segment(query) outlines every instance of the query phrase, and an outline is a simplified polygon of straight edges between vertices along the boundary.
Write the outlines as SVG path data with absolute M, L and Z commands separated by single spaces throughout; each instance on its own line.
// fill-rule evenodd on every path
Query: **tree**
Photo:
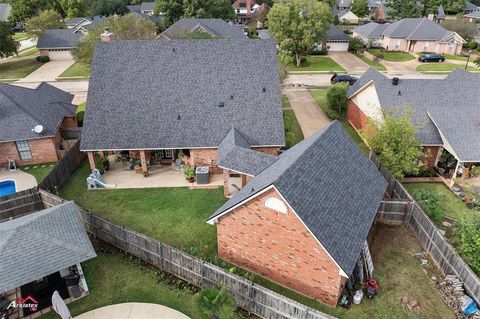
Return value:
M 428 14 L 436 14 L 439 6 L 443 3 L 443 0 L 419 0 L 418 4 L 419 8 L 419 13 L 423 16 L 428 16 Z
M 86 65 L 90 65 L 93 57 L 93 50 L 96 43 L 100 40 L 100 36 L 107 27 L 113 34 L 113 40 L 130 40 L 155 39 L 156 25 L 151 21 L 133 14 L 128 14 L 124 16 L 112 16 L 103 21 L 90 30 L 85 38 L 83 38 L 78 47 L 74 52 L 74 56 L 76 60 Z
M 129 11 L 127 7 L 128 1 L 126 0 L 94 0 L 92 4 L 92 11 L 94 15 L 108 16 L 115 15 L 123 15 L 128 13 Z
M 463 11 L 465 4 L 466 1 L 464 0 L 449 0 L 445 2 L 444 7 L 446 13 L 449 14 L 456 14 Z
M 195 300 L 196 304 L 201 312 L 210 317 L 214 319 L 224 319 L 231 318 L 235 309 L 235 303 L 233 299 L 229 296 L 227 290 L 223 287 L 218 290 L 208 289 L 204 289 L 198 293 Z
M 12 7 L 9 17 L 9 20 L 13 22 L 22 22 L 31 17 L 37 15 L 40 11 L 45 10 L 52 9 L 58 12 L 61 12 L 61 9 L 57 0 L 8 0 Z
M 347 93 L 350 86 L 346 83 L 337 83 L 330 87 L 327 92 L 327 101 L 329 109 L 327 116 L 331 118 L 341 119 L 345 117 L 348 103 L 348 98 Z
M 449 19 L 448 19 L 444 21 L 443 21 L 441 25 L 446 29 L 458 33 L 461 37 L 465 39 L 469 39 L 473 37 L 477 32 L 477 27 L 476 23 L 472 22 L 468 22 L 462 19 L 453 20 Z
M 480 57 L 479 57 L 475 59 L 474 62 L 479 68 L 480 66 Z
M 59 3 L 65 16 L 68 18 L 83 17 L 89 14 L 90 12 L 90 4 L 88 0 L 58 0 Z
M 387 4 L 392 10 L 387 14 L 392 18 L 398 19 L 409 18 L 420 17 L 420 11 L 418 6 L 416 0 L 388 0 Z
M 331 13 L 331 9 L 328 5 L 317 0 L 278 0 L 268 13 L 267 19 L 270 33 L 279 44 L 281 49 L 290 52 L 295 55 L 297 67 L 301 65 L 302 57 L 312 50 L 313 46 L 325 34 L 333 20 Z
M 351 11 L 356 15 L 361 18 L 367 16 L 369 13 L 369 8 L 367 0 L 354 0 L 351 6 Z
M 370 147 L 378 156 L 383 165 L 398 179 L 402 179 L 407 174 L 418 174 L 424 165 L 421 160 L 422 156 L 422 146 L 416 135 L 418 127 L 412 123 L 412 111 L 409 107 L 391 113 L 385 114 L 383 122 L 381 124 L 369 119 L 367 123 L 367 127 L 361 132 Z
M 0 58 L 3 58 L 11 55 L 16 53 L 17 51 L 17 45 L 16 41 L 13 40 L 12 36 L 14 33 L 12 29 L 12 25 L 9 23 L 0 21 Z
M 349 43 L 348 50 L 348 51 L 356 53 L 363 53 L 363 50 L 364 52 L 366 46 L 362 39 L 358 37 L 352 37 Z
M 61 15 L 52 9 L 43 11 L 37 16 L 32 17 L 26 20 L 25 27 L 28 34 L 35 36 L 40 36 L 47 29 L 51 29 L 66 28 L 66 25 Z

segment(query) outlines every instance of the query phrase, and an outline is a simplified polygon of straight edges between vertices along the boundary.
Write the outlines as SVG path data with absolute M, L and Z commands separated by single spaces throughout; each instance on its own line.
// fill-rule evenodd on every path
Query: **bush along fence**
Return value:
M 79 207 L 79 212 L 87 232 L 100 239 L 164 271 L 201 288 L 216 288 L 224 285 L 236 302 L 237 306 L 251 313 L 263 318 L 272 319 L 334 319 L 335 317 L 322 313 L 263 287 L 230 272 L 142 234 L 115 224 L 91 213 Z M 62 198 L 41 190 L 40 191 L 45 207 L 55 206 L 63 202 Z
M 417 239 L 444 275 L 455 275 L 461 280 L 467 293 L 480 305 L 480 280 L 476 275 L 455 250 L 447 241 L 427 215 L 404 188 L 382 165 L 372 152 L 369 157 L 379 169 L 387 181 L 389 186 L 387 190 L 387 198 L 381 206 L 376 219 L 377 222 L 397 224 L 400 220 L 405 224 L 413 231 Z
M 38 186 L 40 188 L 52 192 L 56 193 L 57 189 L 61 188 L 68 179 L 86 156 L 86 153 L 80 151 L 80 139 L 78 139 L 71 149 L 58 161 L 54 167 Z
M 42 209 L 44 207 L 41 196 L 37 188 L 32 188 L 30 189 L 24 190 L 13 194 L 0 197 L 0 222 L 13 218 L 17 218 Z

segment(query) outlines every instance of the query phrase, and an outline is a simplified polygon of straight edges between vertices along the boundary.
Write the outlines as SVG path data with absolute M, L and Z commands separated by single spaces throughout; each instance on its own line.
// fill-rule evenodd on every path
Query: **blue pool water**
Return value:
M 16 190 L 15 181 L 11 180 L 6 180 L 4 181 L 0 181 L 0 196 L 3 196 L 11 194 L 16 192 Z

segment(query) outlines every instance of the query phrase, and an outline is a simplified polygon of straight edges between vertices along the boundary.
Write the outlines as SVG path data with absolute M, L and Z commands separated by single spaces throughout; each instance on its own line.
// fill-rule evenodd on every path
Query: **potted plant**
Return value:
M 100 157 L 100 156 L 96 154 L 94 158 L 95 164 L 96 169 L 98 169 L 100 173 L 100 174 L 104 174 L 105 170 L 105 163 L 104 159 Z
M 107 156 L 106 155 L 103 159 L 103 165 L 105 170 L 109 170 L 110 166 L 110 164 L 109 160 Z
M 193 182 L 194 180 L 194 167 L 190 166 L 186 168 L 185 167 L 184 174 L 185 178 L 190 182 Z

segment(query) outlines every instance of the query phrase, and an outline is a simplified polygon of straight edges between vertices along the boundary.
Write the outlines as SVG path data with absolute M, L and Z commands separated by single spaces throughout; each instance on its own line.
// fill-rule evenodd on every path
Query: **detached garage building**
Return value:
M 72 51 L 77 45 L 79 41 L 83 35 L 83 33 L 79 31 L 75 31 L 71 29 L 46 29 L 44 34 L 40 36 L 37 43 L 37 47 L 40 51 L 40 55 L 44 56 L 48 56 L 52 60 L 69 60 L 73 59 Z

